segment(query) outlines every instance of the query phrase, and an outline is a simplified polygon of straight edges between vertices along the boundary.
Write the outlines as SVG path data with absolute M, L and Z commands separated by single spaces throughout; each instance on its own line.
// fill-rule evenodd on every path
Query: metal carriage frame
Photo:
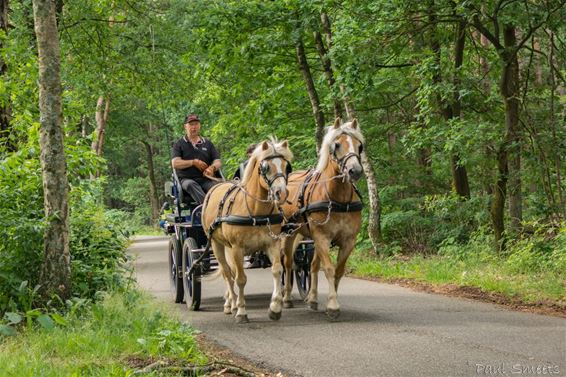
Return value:
M 173 169 L 172 182 L 166 183 L 166 192 L 173 201 L 173 213 L 167 215 L 164 231 L 169 235 L 168 260 L 170 287 L 171 295 L 175 303 L 185 302 L 189 310 L 199 310 L 201 301 L 201 277 L 217 269 L 218 265 L 212 253 L 206 253 L 207 238 L 201 222 L 202 206 L 194 202 L 182 189 L 179 178 Z

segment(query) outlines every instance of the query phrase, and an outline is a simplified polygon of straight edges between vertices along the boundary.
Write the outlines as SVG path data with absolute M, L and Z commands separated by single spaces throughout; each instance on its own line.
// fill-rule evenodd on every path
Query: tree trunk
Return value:
M 459 94 L 460 86 L 460 69 L 462 68 L 466 36 L 465 31 L 467 23 L 462 19 L 458 24 L 456 32 L 456 37 L 454 62 L 455 71 L 453 81 L 453 92 L 451 108 L 451 114 L 452 118 L 461 118 L 461 102 Z M 453 181 L 453 188 L 458 196 L 469 199 L 470 197 L 470 190 L 466 167 L 460 163 L 460 156 L 458 153 L 454 153 L 451 157 L 451 169 Z
M 566 208 L 561 181 L 561 152 L 560 143 L 557 136 L 556 127 L 555 100 L 555 93 L 557 89 L 555 74 L 555 67 L 554 32 L 549 30 L 550 42 L 550 51 L 549 55 L 550 77 L 551 86 L 550 99 L 550 113 L 551 119 L 550 119 L 553 143 L 558 148 L 555 154 L 554 161 L 556 173 L 556 185 L 558 193 L 560 209 L 557 211 L 560 217 L 566 218 Z M 564 96 L 564 87 L 559 88 L 559 96 Z
M 110 99 L 108 98 L 105 100 L 104 96 L 99 96 L 97 103 L 96 112 L 95 117 L 97 125 L 94 138 L 91 147 L 94 152 L 101 157 L 103 148 L 104 138 L 105 129 L 108 118 L 109 113 Z
M 321 62 L 327 82 L 332 93 L 334 112 L 335 118 L 343 118 L 341 103 L 339 99 L 336 95 L 335 86 L 335 82 L 334 75 L 330 59 L 327 54 L 329 54 L 325 46 L 320 32 L 314 32 L 314 37 L 316 46 Z
M 297 61 L 302 74 L 306 89 L 308 93 L 311 104 L 313 116 L 315 121 L 316 128 L 315 135 L 317 146 L 317 151 L 319 150 L 321 145 L 324 134 L 324 126 L 325 122 L 324 118 L 324 114 L 321 108 L 319 98 L 313 80 L 302 40 L 298 40 L 296 43 L 296 47 Z
M 497 162 L 498 170 L 496 183 L 494 189 L 493 197 L 491 205 L 491 216 L 494 230 L 495 240 L 495 247 L 498 252 L 505 250 L 506 242 L 504 235 L 505 228 L 504 227 L 504 212 L 508 174 L 508 170 L 507 151 L 504 144 L 500 146 L 500 147 L 497 153 Z
M 147 154 L 148 175 L 150 182 L 150 201 L 152 213 L 152 225 L 157 227 L 157 221 L 159 217 L 160 208 L 157 187 L 156 181 L 153 161 L 154 149 L 147 141 L 141 141 L 145 146 Z
M 69 297 L 71 290 L 70 283 L 71 272 L 70 265 L 68 211 L 68 184 L 64 148 L 62 124 L 62 118 L 60 66 L 60 48 L 55 13 L 55 2 L 48 0 L 33 0 L 34 23 L 37 40 L 39 61 L 39 93 L 41 162 L 44 194 L 44 204 L 46 219 L 44 242 L 44 259 L 40 276 L 41 291 L 44 298 L 48 299 L 55 294 L 64 299 Z
M 383 240 L 381 232 L 381 208 L 377 182 L 375 170 L 365 151 L 361 155 L 361 162 L 365 173 L 369 199 L 369 205 L 368 234 L 376 255 L 379 252 L 381 244 Z M 355 110 L 352 104 L 346 96 L 345 99 L 344 104 L 347 114 L 352 115 L 352 119 L 356 117 Z
M 0 140 L 4 139 L 4 144 L 7 152 L 14 152 L 16 149 L 16 145 L 15 140 L 10 139 L 11 128 L 10 124 L 11 114 L 10 99 L 7 94 L 0 105 Z M 9 24 L 8 20 L 9 0 L 0 0 L 0 27 L 6 35 L 8 34 Z M 0 78 L 6 74 L 7 70 L 7 65 L 0 57 Z M 0 42 L 0 49 L 4 47 Z
M 503 54 L 504 65 L 501 83 L 501 91 L 505 104 L 505 122 L 506 126 L 505 145 L 508 155 L 508 168 L 509 176 L 508 180 L 509 200 L 509 211 L 511 222 L 511 229 L 514 233 L 520 230 L 522 219 L 522 199 L 521 166 L 521 138 L 519 126 L 519 108 L 520 104 L 519 99 L 519 68 L 516 48 L 517 44 L 515 28 L 510 25 L 505 25 L 504 30 L 504 41 L 505 51 Z
M 489 64 L 486 58 L 482 54 L 479 59 L 480 67 L 480 71 L 482 78 L 482 86 L 484 91 L 484 95 L 486 98 L 490 95 L 491 89 L 491 83 L 488 77 L 489 71 Z M 488 195 L 492 195 L 494 191 L 493 181 L 495 180 L 491 171 L 489 168 L 486 173 L 488 178 L 484 180 L 484 192 Z M 486 159 L 490 160 L 494 158 L 493 153 L 494 148 L 493 145 L 488 145 L 484 147 L 484 152 Z M 480 44 L 483 48 L 487 48 L 489 44 L 488 40 L 485 35 L 480 33 Z
M 379 252 L 382 241 L 381 226 L 381 208 L 376 175 L 372 164 L 364 151 L 361 156 L 361 161 L 365 172 L 369 201 L 369 205 L 368 234 L 375 253 Z M 347 117 L 351 120 L 356 117 L 354 106 L 346 91 L 345 87 L 341 85 L 340 88 Z M 323 29 L 326 39 L 327 46 L 330 49 L 332 45 L 332 39 L 330 19 L 327 14 L 323 12 L 321 18 Z M 330 67 L 331 63 L 329 59 Z

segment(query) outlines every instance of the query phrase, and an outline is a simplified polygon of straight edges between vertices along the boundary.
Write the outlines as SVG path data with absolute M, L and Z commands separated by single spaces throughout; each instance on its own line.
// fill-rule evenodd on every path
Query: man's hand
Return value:
M 212 166 L 208 166 L 203 173 L 206 176 L 210 177 L 214 177 L 215 172 L 216 170 L 214 166 L 215 165 L 210 165 Z
M 193 161 L 192 159 L 193 166 L 194 166 L 201 171 L 205 171 L 206 169 L 211 168 L 203 161 L 198 159 L 194 159 Z

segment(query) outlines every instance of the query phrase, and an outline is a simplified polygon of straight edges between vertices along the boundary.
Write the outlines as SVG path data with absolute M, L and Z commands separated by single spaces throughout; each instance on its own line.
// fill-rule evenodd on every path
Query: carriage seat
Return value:
M 198 204 L 195 200 L 187 191 L 183 190 L 179 179 L 174 169 L 173 171 L 172 181 L 174 188 L 172 195 L 175 199 L 179 201 L 181 204 L 182 209 L 192 209 L 198 205 Z M 175 194 L 176 191 L 176 196 Z
M 175 200 L 179 200 L 183 209 L 193 209 L 200 204 L 195 200 L 187 191 L 183 190 L 181 185 L 180 180 L 177 175 L 175 169 L 173 169 L 172 178 L 172 183 L 175 188 L 175 190 L 178 194 L 176 196 L 174 190 L 171 196 L 175 198 Z M 217 178 L 224 180 L 224 176 L 221 170 L 215 172 Z

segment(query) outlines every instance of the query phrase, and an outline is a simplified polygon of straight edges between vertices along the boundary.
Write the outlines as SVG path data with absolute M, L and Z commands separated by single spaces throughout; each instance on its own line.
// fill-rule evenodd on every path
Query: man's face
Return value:
M 200 128 L 201 126 L 199 121 L 192 121 L 190 122 L 185 124 L 184 126 L 187 133 L 190 137 L 198 136 L 200 132 Z

